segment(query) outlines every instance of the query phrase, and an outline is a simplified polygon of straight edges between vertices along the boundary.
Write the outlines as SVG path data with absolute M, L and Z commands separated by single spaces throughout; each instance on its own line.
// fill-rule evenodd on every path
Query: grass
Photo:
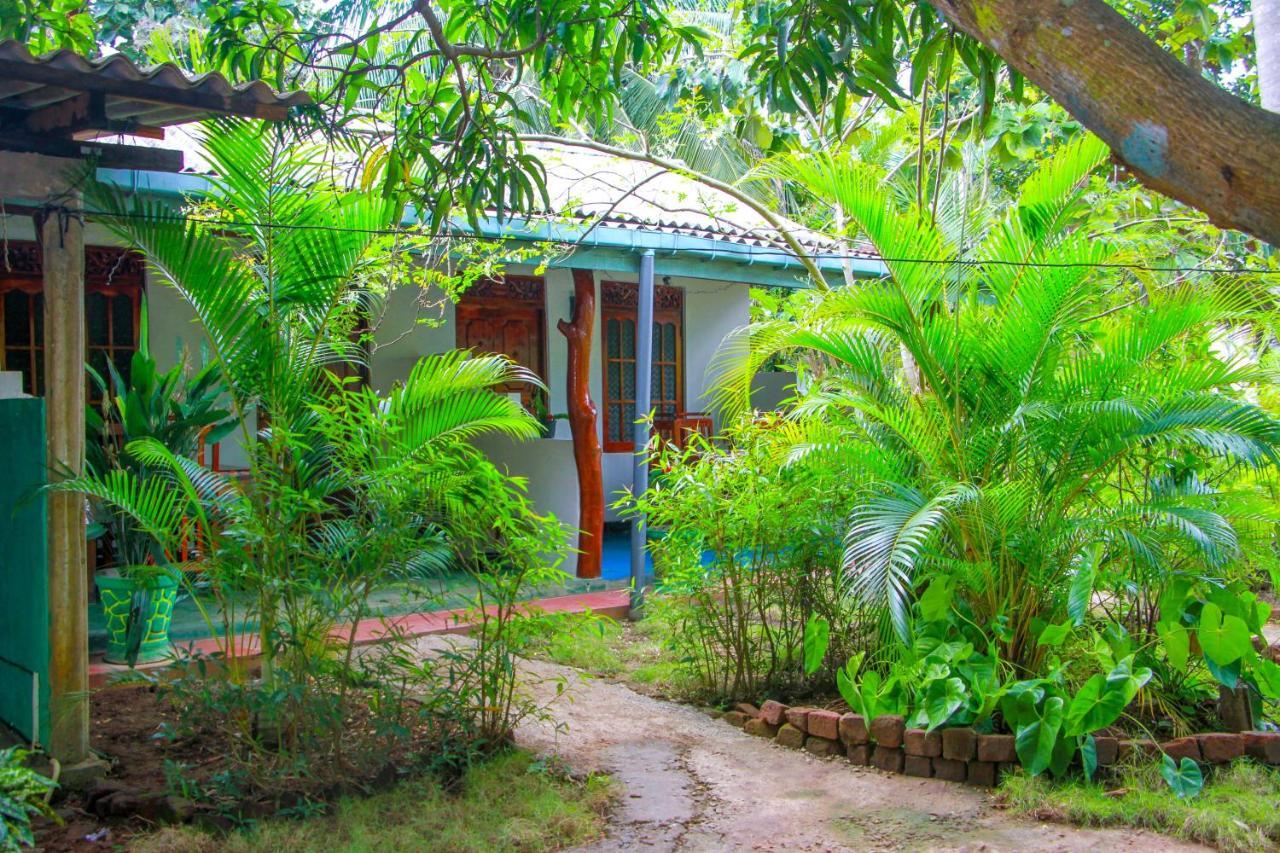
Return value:
M 1275 850 L 1280 838 L 1280 771 L 1246 761 L 1238 761 L 1208 777 L 1202 793 L 1188 800 L 1179 799 L 1166 785 L 1154 763 L 1125 769 L 1105 783 L 1072 780 L 1054 781 L 1017 774 L 1006 777 L 1000 788 L 1001 799 L 1016 812 L 1041 820 L 1057 820 L 1085 826 L 1122 826 L 1148 829 L 1185 840 L 1212 845 L 1222 850 L 1237 851 Z
M 456 792 L 448 793 L 433 779 L 425 778 L 402 783 L 391 790 L 365 798 L 341 800 L 331 815 L 294 820 L 278 819 L 265 822 L 252 830 L 220 839 L 189 827 L 165 829 L 135 841 L 129 849 L 148 853 L 223 853 L 264 853 L 286 850 L 296 853 L 361 853 L 371 851 L 428 849 L 450 853 L 466 853 L 497 850 L 554 851 L 582 844 L 603 835 L 606 811 L 615 793 L 609 777 L 594 775 L 580 782 L 524 751 L 513 750 L 469 770 Z
M 671 654 L 661 641 L 667 626 L 651 617 L 636 623 L 622 623 L 589 612 L 541 614 L 519 621 L 517 646 L 520 654 L 575 668 L 599 677 L 616 678 L 643 692 L 684 699 L 696 698 L 696 689 L 685 668 Z

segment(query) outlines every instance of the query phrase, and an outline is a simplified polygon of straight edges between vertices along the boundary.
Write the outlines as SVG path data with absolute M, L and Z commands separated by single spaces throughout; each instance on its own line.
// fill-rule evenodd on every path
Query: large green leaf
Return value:
M 1211 602 L 1202 607 L 1197 633 L 1200 644 L 1205 656 L 1220 667 L 1228 666 L 1253 650 L 1251 634 L 1244 620 L 1237 616 L 1224 615 L 1218 605 Z
M 1114 723 L 1137 692 L 1151 678 L 1152 672 L 1146 667 L 1132 672 L 1132 655 L 1119 662 L 1107 676 L 1096 674 L 1089 679 L 1072 700 L 1067 712 L 1067 734 L 1074 736 L 1084 735 L 1096 731 Z
M 1039 775 L 1049 768 L 1054 756 L 1055 747 L 1061 733 L 1064 715 L 1064 702 L 1061 697 L 1052 696 L 1045 700 L 1043 711 L 1031 722 L 1017 729 L 1015 741 L 1016 752 L 1025 771 L 1032 776 Z
M 1268 659 L 1260 657 L 1252 663 L 1252 670 L 1257 687 L 1264 697 L 1273 700 L 1280 700 L 1280 665 Z
M 946 723 L 966 702 L 968 694 L 964 680 L 954 677 L 932 681 L 925 692 L 923 707 L 928 724 L 927 728 L 931 731 Z
M 928 622 L 933 622 L 943 620 L 949 611 L 954 596 L 954 580 L 947 576 L 940 576 L 933 579 L 919 601 L 921 617 Z
M 1039 646 L 1053 647 L 1060 646 L 1069 635 L 1072 629 L 1072 622 L 1068 621 L 1058 625 L 1050 625 L 1046 626 L 1039 636 L 1038 641 Z
M 1197 763 L 1189 758 L 1183 757 L 1180 764 L 1176 763 L 1170 755 L 1166 754 L 1162 757 L 1161 770 L 1161 775 L 1179 799 L 1189 799 L 1194 797 L 1202 790 L 1204 782 L 1202 773 Z
M 1169 664 L 1176 670 L 1183 673 L 1187 672 L 1187 666 L 1190 650 L 1190 634 L 1186 627 L 1179 623 L 1170 623 L 1162 622 L 1157 624 L 1157 632 L 1162 641 Z
M 803 638 L 803 646 L 804 668 L 806 675 L 813 675 L 821 666 L 829 645 L 830 633 L 830 627 L 827 620 L 819 616 L 811 616 L 806 625 Z

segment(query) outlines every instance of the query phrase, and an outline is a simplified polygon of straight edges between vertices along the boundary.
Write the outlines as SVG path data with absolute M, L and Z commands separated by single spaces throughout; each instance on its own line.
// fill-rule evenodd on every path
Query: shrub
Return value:
M 853 494 L 835 471 L 812 460 L 780 461 L 777 450 L 788 434 L 785 422 L 745 420 L 728 430 L 723 446 L 695 440 L 683 450 L 658 448 L 654 461 L 661 471 L 649 493 L 619 504 L 626 511 L 637 509 L 647 515 L 660 595 L 648 604 L 668 626 L 674 657 L 684 662 L 709 693 L 719 698 L 755 698 L 768 691 L 804 689 L 834 676 L 830 667 L 811 680 L 803 668 L 802 644 L 806 625 L 816 616 L 833 625 L 830 660 L 842 660 L 862 643 L 861 612 L 843 596 L 840 570 L 840 530 Z
M 37 816 L 56 817 L 47 804 L 47 799 L 56 787 L 56 783 L 31 769 L 24 763 L 30 753 L 17 747 L 0 750 L 0 852 L 17 851 L 20 847 L 35 845 L 31 824 L 32 818 Z

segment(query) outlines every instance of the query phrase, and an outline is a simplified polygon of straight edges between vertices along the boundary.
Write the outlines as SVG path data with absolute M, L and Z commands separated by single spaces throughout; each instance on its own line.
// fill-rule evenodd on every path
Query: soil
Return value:
M 90 700 L 91 747 L 110 763 L 109 779 L 132 791 L 147 792 L 164 790 L 166 759 L 187 765 L 186 777 L 205 780 L 213 771 L 221 755 L 199 742 L 169 740 L 162 735 L 163 725 L 176 726 L 178 716 L 172 709 L 158 701 L 153 690 L 146 687 L 120 687 L 95 691 Z M 103 820 L 85 810 L 82 796 L 74 793 L 54 805 L 64 822 L 61 826 L 45 821 L 37 831 L 37 848 L 52 853 L 67 851 L 116 850 L 126 839 L 148 828 L 143 822 Z
M 842 759 L 819 759 L 751 736 L 696 709 L 640 695 L 627 686 L 587 677 L 572 669 L 538 661 L 525 663 L 526 680 L 550 717 L 521 726 L 517 739 L 524 747 L 559 755 L 580 771 L 607 771 L 622 787 L 621 803 L 611 816 L 608 837 L 587 849 L 592 851 L 849 850 L 1065 850 L 1163 851 L 1204 849 L 1147 832 L 1083 829 L 1021 820 L 999 810 L 990 792 L 969 786 L 884 773 L 851 765 Z

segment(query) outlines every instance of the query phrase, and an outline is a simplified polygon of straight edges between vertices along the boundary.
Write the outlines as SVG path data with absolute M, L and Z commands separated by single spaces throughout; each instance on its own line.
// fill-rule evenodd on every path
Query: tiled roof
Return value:
M 5 130 L 32 133 L 57 133 L 67 126 L 55 123 L 92 109 L 101 113 L 92 119 L 107 123 L 106 129 L 124 132 L 131 128 L 164 127 L 221 113 L 270 119 L 282 119 L 290 107 L 312 102 L 305 92 L 278 94 L 262 81 L 233 86 L 218 72 L 191 77 L 171 63 L 143 69 L 121 54 L 91 60 L 66 49 L 35 56 L 22 43 L 11 40 L 0 42 L 0 115 Z M 100 103 L 90 102 L 89 97 L 100 98 Z
M 539 143 L 528 147 L 547 169 L 547 191 L 552 205 L 547 213 L 615 227 L 688 235 L 760 247 L 784 247 L 776 228 L 765 218 L 730 195 L 686 175 L 643 162 L 568 145 Z M 805 247 L 816 252 L 837 252 L 842 250 L 830 237 L 794 223 L 787 229 Z M 848 248 L 851 254 L 877 257 L 869 246 L 859 245 Z

